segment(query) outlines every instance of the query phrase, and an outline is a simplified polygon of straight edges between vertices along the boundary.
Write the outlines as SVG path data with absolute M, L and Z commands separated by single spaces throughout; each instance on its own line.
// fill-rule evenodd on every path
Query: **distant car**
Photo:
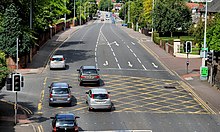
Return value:
M 78 73 L 78 80 L 80 83 L 80 85 L 83 85 L 83 83 L 96 83 L 98 86 L 100 83 L 100 79 L 101 81 L 99 73 L 99 69 L 98 69 L 94 66 L 81 66 L 80 69 L 77 69 Z
M 127 23 L 123 23 L 122 26 L 127 26 Z
M 50 106 L 54 104 L 68 104 L 70 107 L 72 102 L 72 97 L 70 88 L 72 88 L 68 83 L 62 82 L 53 82 L 49 87 L 48 85 L 49 91 L 49 104 Z
M 101 21 L 104 21 L 104 18 L 101 18 Z
M 106 17 L 106 20 L 110 20 L 110 18 L 108 17 Z
M 50 69 L 61 68 L 65 69 L 66 68 L 66 64 L 65 59 L 63 55 L 53 55 L 50 59 Z
M 50 117 L 52 120 L 53 118 L 52 123 L 52 132 L 78 132 L 79 130 L 77 122 L 77 118 L 81 118 L 77 116 L 76 116 L 72 113 L 64 113 L 60 114 L 56 114 L 54 117 Z
M 86 102 L 88 105 L 88 110 L 91 111 L 89 110 L 100 109 L 106 109 L 111 111 L 112 107 L 112 103 L 109 95 L 110 91 L 109 93 L 106 89 L 102 88 L 94 88 L 86 92 Z

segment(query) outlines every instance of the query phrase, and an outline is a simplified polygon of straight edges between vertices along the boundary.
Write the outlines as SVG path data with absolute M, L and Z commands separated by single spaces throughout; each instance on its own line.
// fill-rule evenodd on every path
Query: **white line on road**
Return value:
M 142 67 L 145 69 L 143 70 L 147 70 L 145 66 L 142 64 Z
M 137 57 L 135 53 L 132 54 L 136 57 Z
M 135 45 L 135 43 L 134 42 L 130 42 L 133 44 L 131 45 Z
M 133 50 L 131 49 L 130 50 L 133 54 Z
M 115 58 L 115 53 L 113 51 L 113 55 Z
M 127 44 L 127 48 L 129 48 L 130 50 L 130 48 Z
M 120 70 L 121 68 L 119 64 L 117 64 L 119 68 Z
M 138 63 L 142 63 L 138 57 L 137 60 L 140 62 Z
M 156 64 L 152 63 L 152 64 L 155 68 L 159 68 L 158 67 Z
M 118 64 L 118 60 L 115 56 L 115 60 Z
M 97 64 L 97 57 L 95 57 L 95 61 Z
M 111 48 L 112 53 L 113 51 L 113 49 Z

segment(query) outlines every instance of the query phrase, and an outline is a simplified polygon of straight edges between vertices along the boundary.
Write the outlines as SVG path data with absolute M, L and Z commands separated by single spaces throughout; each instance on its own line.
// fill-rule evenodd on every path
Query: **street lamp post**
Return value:
M 128 7 L 128 25 L 130 22 L 130 0 L 129 0 Z
M 64 30 L 66 30 L 66 12 L 64 15 Z M 65 9 L 66 7 L 66 1 L 64 1 Z
M 153 34 L 154 28 L 153 27 L 154 21 L 153 17 L 154 7 L 154 0 L 152 0 L 152 25 L 151 38 L 152 43 L 153 41 Z
M 80 27 L 81 25 L 81 0 L 80 1 Z

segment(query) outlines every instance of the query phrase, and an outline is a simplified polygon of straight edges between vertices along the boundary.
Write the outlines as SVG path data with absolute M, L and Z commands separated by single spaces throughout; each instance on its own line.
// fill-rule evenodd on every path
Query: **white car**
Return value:
M 111 111 L 112 107 L 112 103 L 110 97 L 109 98 L 109 93 L 106 89 L 102 88 L 94 88 L 86 92 L 86 102 L 88 105 L 88 110 L 91 111 L 89 110 L 100 109 L 106 109 Z
M 53 55 L 50 59 L 50 63 L 49 67 L 50 65 L 50 69 L 60 68 L 65 69 L 66 68 L 66 64 L 65 59 L 63 55 Z

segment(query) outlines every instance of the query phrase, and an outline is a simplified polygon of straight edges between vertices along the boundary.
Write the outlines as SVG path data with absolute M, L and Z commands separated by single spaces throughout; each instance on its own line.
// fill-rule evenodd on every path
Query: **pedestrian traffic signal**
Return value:
M 19 35 L 18 40 L 18 45 L 21 46 L 22 44 L 22 40 L 23 36 L 21 35 Z
M 12 87 L 13 91 L 21 91 L 21 89 L 24 85 L 24 81 L 23 83 L 24 80 L 22 75 L 18 73 L 16 73 L 12 75 Z
M 207 53 L 207 60 L 210 64 L 211 63 L 213 62 L 214 52 L 212 51 L 208 52 Z
M 184 52 L 187 53 L 191 53 L 192 51 L 192 42 L 190 41 L 186 41 L 184 44 Z

